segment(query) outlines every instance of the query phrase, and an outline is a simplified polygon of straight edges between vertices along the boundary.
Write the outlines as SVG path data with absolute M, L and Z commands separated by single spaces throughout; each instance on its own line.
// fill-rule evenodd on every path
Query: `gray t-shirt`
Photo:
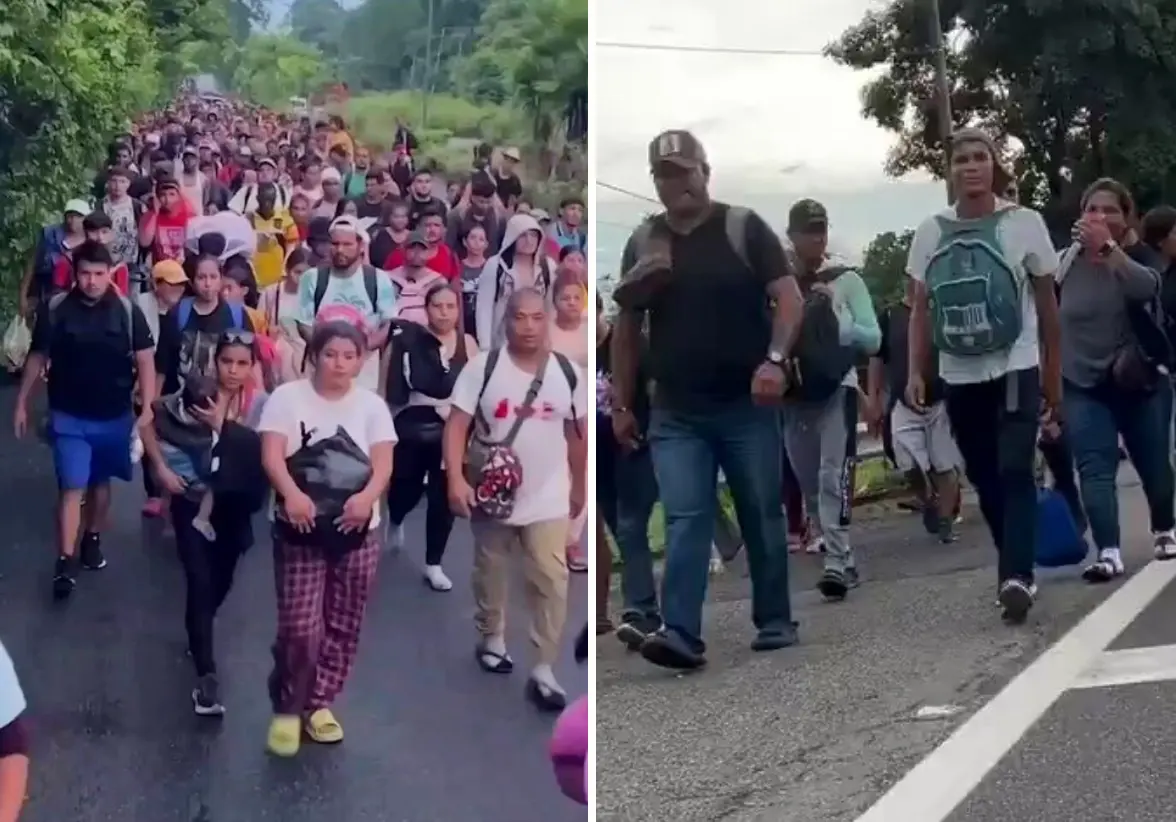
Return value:
M 1108 265 L 1078 254 L 1058 276 L 1061 280 L 1060 303 L 1062 375 L 1067 382 L 1082 388 L 1096 387 L 1104 381 L 1117 353 L 1133 338 L 1127 311 L 1128 300 L 1145 301 L 1158 294 L 1159 277 L 1151 268 L 1129 260 L 1121 273 L 1114 270 Z

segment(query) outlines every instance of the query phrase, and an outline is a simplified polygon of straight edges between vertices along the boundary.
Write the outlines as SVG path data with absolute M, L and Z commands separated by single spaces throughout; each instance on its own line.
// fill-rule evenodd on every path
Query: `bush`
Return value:
M 422 128 L 420 123 L 422 98 L 419 92 L 400 91 L 389 93 L 375 93 L 356 96 L 338 111 L 346 119 L 353 134 L 364 144 L 386 148 L 393 138 L 398 117 L 413 127 L 422 143 L 424 134 L 448 132 L 451 137 L 466 138 L 494 143 L 517 142 L 527 133 L 525 117 L 511 107 L 488 104 L 481 104 L 444 94 L 430 96 L 427 128 Z

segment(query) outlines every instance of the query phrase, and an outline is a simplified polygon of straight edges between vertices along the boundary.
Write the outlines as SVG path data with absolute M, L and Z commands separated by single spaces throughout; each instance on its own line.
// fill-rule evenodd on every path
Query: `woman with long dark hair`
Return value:
M 1168 345 L 1152 310 L 1161 289 L 1157 271 L 1135 260 L 1127 238 L 1134 215 L 1134 201 L 1125 186 L 1111 178 L 1094 182 L 1082 196 L 1082 216 L 1074 228 L 1075 245 L 1064 257 L 1058 274 L 1060 311 L 1064 417 L 1075 454 L 1082 495 L 1099 558 L 1083 572 L 1089 582 L 1104 582 L 1121 576 L 1125 570 L 1120 550 L 1120 525 L 1116 484 L 1120 436 L 1141 481 L 1148 503 L 1155 555 L 1162 560 L 1176 558 L 1174 499 L 1176 488 L 1171 460 L 1172 386 L 1166 374 L 1156 367 L 1157 357 L 1168 356 L 1146 348 L 1157 337 Z
M 431 287 L 425 296 L 426 326 L 410 322 L 398 322 L 391 337 L 386 385 L 389 406 L 399 409 L 395 417 L 399 439 L 396 464 L 388 494 L 388 514 L 394 547 L 402 547 L 404 541 L 402 523 L 424 494 L 427 500 L 426 524 L 425 581 L 434 591 L 449 591 L 453 583 L 444 573 L 441 563 L 454 520 L 447 498 L 448 481 L 442 455 L 442 434 L 450 407 L 450 399 L 458 374 L 477 350 L 476 341 L 462 330 L 460 320 L 460 297 L 453 284 L 443 281 Z
M 195 713 L 204 716 L 223 716 L 213 641 L 215 617 L 231 589 L 238 560 L 253 544 L 252 516 L 264 502 L 266 483 L 261 470 L 260 441 L 254 429 L 266 396 L 253 382 L 256 358 L 254 333 L 246 331 L 225 331 L 214 348 L 215 392 L 209 405 L 193 410 L 198 423 L 209 430 L 214 444 L 208 459 L 214 467 L 208 484 L 213 496 L 210 533 L 196 524 L 203 492 L 196 493 L 171 467 L 156 429 L 166 417 L 166 398 L 156 403 L 156 425 L 140 429 L 144 452 L 157 483 L 170 496 L 170 513 L 186 584 L 185 623 L 189 649 L 197 680 L 191 695 Z
M 265 407 L 260 424 L 263 465 L 276 494 L 273 535 L 274 567 L 278 617 L 269 687 L 273 715 L 268 736 L 268 750 L 281 757 L 297 754 L 303 733 L 316 743 L 341 743 L 344 731 L 330 709 L 344 685 L 354 663 L 363 618 L 381 550 L 379 505 L 392 473 L 396 432 L 388 407 L 379 395 L 355 383 L 369 349 L 365 335 L 347 322 L 331 321 L 316 325 L 307 344 L 310 377 L 278 386 Z

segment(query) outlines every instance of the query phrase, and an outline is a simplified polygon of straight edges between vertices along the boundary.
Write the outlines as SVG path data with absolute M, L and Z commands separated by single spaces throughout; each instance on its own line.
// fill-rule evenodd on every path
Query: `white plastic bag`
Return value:
M 2 347 L 3 360 L 5 368 L 12 373 L 19 372 L 23 367 L 28 355 L 31 345 L 31 333 L 27 323 L 24 318 L 18 315 L 11 320 L 3 336 Z

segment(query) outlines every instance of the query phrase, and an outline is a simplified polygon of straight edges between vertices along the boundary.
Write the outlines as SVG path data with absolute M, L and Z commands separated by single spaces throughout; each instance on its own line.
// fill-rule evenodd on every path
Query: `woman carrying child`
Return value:
M 154 424 L 141 431 L 145 454 L 160 486 L 170 494 L 170 511 L 186 582 L 185 626 L 197 681 L 191 695 L 195 712 L 202 716 L 222 716 L 225 710 L 220 700 L 213 640 L 214 619 L 231 588 L 238 559 L 253 545 L 252 516 L 263 504 L 267 486 L 261 466 L 260 439 L 255 430 L 265 395 L 253 380 L 257 357 L 253 332 L 231 330 L 222 333 L 214 350 L 215 383 L 207 387 L 191 376 L 192 390 L 156 402 Z

